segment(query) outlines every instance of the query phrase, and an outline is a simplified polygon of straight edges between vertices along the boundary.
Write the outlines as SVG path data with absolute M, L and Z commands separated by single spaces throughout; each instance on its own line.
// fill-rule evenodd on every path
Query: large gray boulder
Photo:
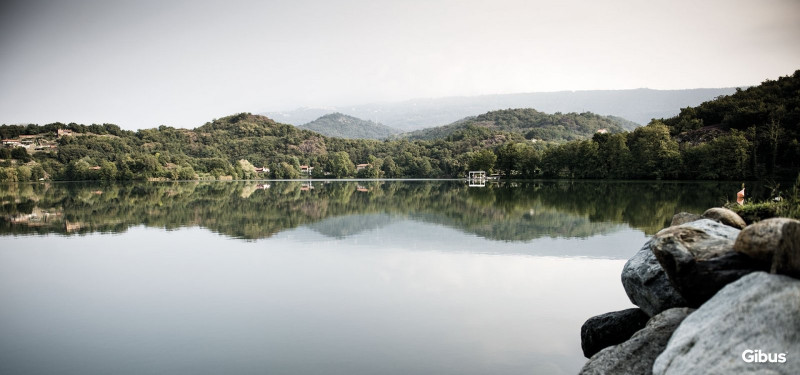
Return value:
M 731 210 L 726 208 L 718 207 L 714 207 L 716 208 L 711 208 L 705 211 L 702 216 L 704 217 L 741 230 L 746 227 L 746 223 L 738 214 Z
M 698 307 L 726 285 L 755 270 L 769 270 L 769 264 L 759 262 L 742 253 L 733 250 L 734 243 L 740 231 L 712 220 L 704 219 L 660 230 L 653 238 L 651 243 L 652 251 L 665 271 L 671 282 L 690 307 Z
M 657 375 L 688 374 L 800 374 L 800 281 L 786 276 L 755 272 L 741 278 L 737 281 L 728 285 L 687 318 L 674 333 L 666 348 L 654 363 L 653 373 Z M 784 356 L 785 362 L 774 363 L 769 360 L 779 360 Z M 749 362 L 754 356 L 756 361 Z
M 769 264 L 771 272 L 791 275 L 797 277 L 800 273 L 800 221 L 786 218 L 770 218 L 751 225 L 741 231 L 734 245 L 735 250 L 761 262 Z
M 664 270 L 651 250 L 649 240 L 634 256 L 627 261 L 623 268 L 621 276 L 623 286 L 631 302 L 641 308 L 645 313 L 651 317 L 670 308 L 687 306 L 687 303 L 669 280 Z
M 581 328 L 581 344 L 584 355 L 588 358 L 603 349 L 610 346 L 619 344 L 627 340 L 636 332 L 644 327 L 650 317 L 639 308 L 626 309 L 626 310 L 611 312 L 593 317 L 587 320 Z
M 692 310 L 688 308 L 672 308 L 652 317 L 645 327 L 636 333 L 628 340 L 618 345 L 612 346 L 602 350 L 590 358 L 579 373 L 584 375 L 595 374 L 636 375 L 651 374 L 654 361 L 665 348 L 674 331 Z

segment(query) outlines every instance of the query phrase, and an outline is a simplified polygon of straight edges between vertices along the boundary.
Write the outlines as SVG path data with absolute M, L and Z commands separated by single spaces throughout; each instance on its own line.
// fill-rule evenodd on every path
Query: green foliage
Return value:
M 177 174 L 177 179 L 180 180 L 194 180 L 198 178 L 197 174 L 191 166 L 183 166 L 178 169 Z
M 631 153 L 627 143 L 627 133 L 621 133 L 617 134 L 595 134 L 592 140 L 598 144 L 598 154 L 599 162 L 597 166 L 599 175 L 607 178 L 618 179 L 629 178 L 631 175 L 631 170 L 633 165 L 633 161 Z
M 254 166 L 246 159 L 240 159 L 237 164 L 238 168 L 237 169 L 238 174 L 241 179 L 252 179 L 257 177 L 257 173 Z
M 670 137 L 668 127 L 663 124 L 655 121 L 647 126 L 638 128 L 629 134 L 629 139 L 628 143 L 632 158 L 637 162 L 634 165 L 634 174 L 648 178 L 676 178 L 681 170 L 681 156 L 679 150 L 678 143 Z
M 330 173 L 330 177 L 337 178 L 341 178 L 353 176 L 355 173 L 355 167 L 350 158 L 348 153 L 344 151 L 340 151 L 329 155 L 325 164 L 325 170 Z
M 31 181 L 37 181 L 45 178 L 46 174 L 45 170 L 43 168 L 40 164 L 35 164 L 31 169 Z
M 11 158 L 24 162 L 28 162 L 32 159 L 31 158 L 26 149 L 22 147 L 16 147 L 11 150 Z
M 383 163 L 381 169 L 382 172 L 385 178 L 397 178 L 402 176 L 402 172 L 396 164 L 391 156 L 387 156 L 387 157 L 383 159 Z
M 7 137 L 35 134 L 46 145 L 58 143 L 56 152 L 46 146 L 32 149 L 0 149 L 4 180 L 20 180 L 19 168 L 25 163 L 31 174 L 23 170 L 21 177 L 30 179 L 81 180 L 188 179 L 228 176 L 245 179 L 260 178 L 253 166 L 268 167 L 275 178 L 299 178 L 301 164 L 312 166 L 314 178 L 380 177 L 393 178 L 424 177 L 464 177 L 468 170 L 498 171 L 504 178 L 523 179 L 542 177 L 636 179 L 761 179 L 772 176 L 777 179 L 792 178 L 800 172 L 800 74 L 799 70 L 791 77 L 786 77 L 681 111 L 680 115 L 626 132 L 631 126 L 620 119 L 588 113 L 546 114 L 530 109 L 513 109 L 491 112 L 446 126 L 414 133 L 410 137 L 383 140 L 333 138 L 273 121 L 266 117 L 243 113 L 214 120 L 194 129 L 178 129 L 165 126 L 131 132 L 110 124 L 0 125 L 0 133 Z M 57 129 L 71 129 L 75 135 L 56 137 Z M 372 165 L 357 174 L 353 161 Z
M 509 109 L 489 112 L 479 116 L 462 120 L 449 125 L 416 131 L 408 134 L 410 139 L 437 139 L 460 140 L 464 138 L 485 138 L 490 133 L 502 132 L 523 135 L 526 140 L 535 139 L 549 141 L 565 141 L 585 139 L 590 137 L 600 129 L 604 129 L 612 133 L 624 131 L 627 127 L 631 129 L 636 125 L 628 121 L 617 117 L 595 115 L 591 113 L 547 114 L 531 109 Z
M 687 145 L 683 153 L 687 174 L 695 176 L 700 179 L 745 179 L 750 177 L 749 162 L 749 152 L 751 144 L 744 135 L 744 133 L 734 130 L 731 134 L 718 137 L 710 142 L 701 144 L 695 146 Z
M 269 237 L 283 230 L 322 223 L 338 218 L 344 222 L 356 215 L 388 215 L 405 217 L 454 228 L 490 239 L 508 241 L 527 241 L 543 237 L 583 237 L 620 230 L 620 223 L 652 234 L 668 225 L 675 211 L 701 212 L 716 203 L 721 191 L 735 191 L 736 183 L 694 183 L 646 182 L 624 183 L 593 181 L 529 181 L 492 184 L 480 189 L 470 188 L 460 181 L 384 181 L 356 182 L 340 181 L 331 183 L 296 181 L 271 182 L 269 188 L 255 182 L 193 182 L 187 182 L 65 183 L 54 184 L 4 183 L 0 187 L 0 235 L 35 233 L 58 233 L 68 235 L 92 232 L 121 232 L 140 225 L 170 229 L 191 226 L 200 226 L 231 237 L 253 239 Z M 629 256 L 629 250 L 622 250 L 622 256 Z M 46 214 L 48 220 L 37 220 Z
M 492 173 L 494 168 L 497 157 L 494 152 L 488 149 L 485 149 L 478 152 L 472 154 L 469 163 L 469 169 L 475 171 L 484 171 L 488 173 Z
M 106 181 L 111 181 L 116 179 L 118 171 L 115 164 L 108 161 L 102 161 L 99 166 L 100 166 L 99 175 L 100 179 Z
M 765 219 L 775 217 L 784 217 L 800 219 L 800 173 L 796 179 L 792 187 L 786 191 L 780 191 L 779 184 L 772 189 L 769 199 L 765 200 L 746 200 L 743 205 L 733 202 L 729 202 L 725 206 L 736 212 L 748 223 L 756 222 Z
M 30 181 L 32 176 L 32 172 L 30 167 L 24 166 L 19 166 L 17 169 L 17 177 L 18 181 Z
M 742 134 L 746 139 L 748 148 L 746 155 L 736 156 L 737 160 L 719 161 L 719 167 L 698 172 L 707 178 L 733 178 L 732 176 L 745 176 L 749 178 L 793 178 L 800 168 L 800 149 L 798 141 L 800 137 L 800 69 L 790 76 L 781 77 L 777 80 L 768 80 L 759 85 L 742 90 L 738 89 L 734 94 L 720 97 L 697 106 L 682 109 L 678 116 L 662 120 L 670 128 L 670 134 L 677 137 L 681 142 L 694 146 L 701 143 L 708 143 L 713 138 L 730 133 L 735 137 L 726 141 L 734 143 L 726 154 L 732 151 L 741 152 L 744 143 L 741 139 Z M 701 149 L 689 151 L 690 157 L 695 159 L 712 155 L 717 150 Z M 740 168 L 741 161 L 747 163 L 746 172 Z M 730 167 L 734 170 L 723 169 Z
M 357 178 L 366 179 L 375 179 L 381 177 L 381 169 L 371 164 L 366 167 L 361 169 L 362 170 L 357 171 L 356 176 Z
M 531 178 L 536 177 L 541 156 L 537 150 L 531 145 L 525 142 L 510 142 L 499 147 L 496 152 L 497 156 L 496 166 L 504 175 L 510 178 Z
M 286 162 L 281 162 L 272 170 L 273 178 L 278 179 L 295 179 L 300 178 L 300 173 L 295 167 L 290 164 Z
M 12 167 L 0 167 L 0 181 L 5 182 L 14 182 L 18 181 L 18 178 L 17 169 Z

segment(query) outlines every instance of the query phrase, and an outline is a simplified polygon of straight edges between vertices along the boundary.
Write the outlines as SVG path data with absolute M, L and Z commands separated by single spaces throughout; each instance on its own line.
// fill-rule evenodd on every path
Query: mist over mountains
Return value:
M 415 99 L 397 102 L 373 103 L 349 106 L 322 108 L 300 108 L 288 111 L 261 113 L 279 122 L 297 125 L 303 125 L 327 114 L 337 112 L 380 123 L 387 126 L 405 131 L 410 131 L 449 124 L 469 116 L 474 116 L 496 110 L 512 108 L 532 108 L 545 113 L 591 112 L 596 114 L 618 116 L 641 125 L 647 124 L 652 118 L 665 118 L 677 115 L 681 108 L 698 105 L 722 95 L 729 95 L 735 92 L 735 88 L 723 88 L 672 90 L 635 89 L 625 90 L 598 90 L 486 95 L 480 96 Z

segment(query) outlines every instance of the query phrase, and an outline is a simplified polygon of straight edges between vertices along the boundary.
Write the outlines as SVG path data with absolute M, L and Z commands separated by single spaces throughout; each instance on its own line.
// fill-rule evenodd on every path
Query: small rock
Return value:
M 734 245 L 734 250 L 764 263 L 771 264 L 770 272 L 792 275 L 796 277 L 800 274 L 800 229 L 800 221 L 786 218 L 770 218 L 746 227 L 739 235 Z
M 686 212 L 681 212 L 674 215 L 671 222 L 670 226 L 674 226 L 684 224 L 690 222 L 696 221 L 704 218 L 704 216 Z
M 654 361 L 665 348 L 673 333 L 680 324 L 693 310 L 688 308 L 674 308 L 665 311 L 651 318 L 643 329 L 637 332 L 628 340 L 618 345 L 605 348 L 590 358 L 578 374 L 602 374 L 629 375 L 651 374 Z
M 786 276 L 754 272 L 728 285 L 687 318 L 674 333 L 666 348 L 653 364 L 653 373 L 659 375 L 682 374 L 747 374 L 751 373 L 778 374 L 800 374 L 800 281 Z M 785 363 L 755 362 L 746 362 L 747 350 L 758 350 L 762 353 L 772 353 L 774 358 L 780 353 L 786 353 Z
M 634 256 L 627 261 L 623 268 L 621 276 L 623 286 L 631 302 L 639 307 L 648 315 L 652 317 L 670 308 L 687 306 L 687 303 L 669 280 L 664 270 L 651 250 L 650 241 L 648 241 Z
M 619 344 L 627 340 L 636 332 L 644 327 L 650 317 L 639 308 L 633 308 L 620 311 L 611 312 L 590 318 L 585 322 L 581 328 L 581 344 L 584 355 L 588 358 L 603 349 L 610 346 Z
M 690 307 L 698 307 L 726 285 L 755 270 L 769 270 L 769 263 L 759 263 L 746 255 L 733 250 L 733 244 L 740 231 L 732 227 L 707 219 L 697 221 L 663 229 L 654 236 L 651 244 L 653 252 L 672 283 Z
M 702 216 L 706 218 L 711 219 L 726 225 L 739 229 L 744 229 L 746 225 L 745 221 L 735 212 L 727 208 L 715 207 L 716 208 L 711 208 L 705 211 Z

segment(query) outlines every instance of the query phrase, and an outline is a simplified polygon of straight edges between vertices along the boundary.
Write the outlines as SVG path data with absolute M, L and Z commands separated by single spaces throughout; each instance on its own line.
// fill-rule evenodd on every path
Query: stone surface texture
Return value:
M 651 246 L 653 252 L 672 284 L 687 302 L 689 307 L 698 307 L 726 285 L 755 270 L 769 270 L 769 264 L 759 262 L 742 253 L 733 250 L 733 245 L 740 231 L 732 227 L 708 219 L 704 219 L 660 230 L 652 239 Z
M 579 374 L 590 375 L 610 374 L 621 375 L 632 375 L 651 374 L 654 361 L 664 349 L 673 333 L 683 320 L 691 313 L 692 309 L 686 308 L 672 308 L 652 317 L 645 327 L 636 333 L 628 340 L 618 345 L 612 346 L 602 350 L 590 358 Z
M 588 358 L 603 349 L 610 346 L 619 344 L 627 340 L 636 332 L 643 328 L 650 318 L 645 312 L 638 308 L 625 309 L 627 310 L 611 312 L 593 317 L 587 320 L 581 328 L 581 344 L 584 355 Z
M 655 361 L 652 372 L 657 375 L 693 374 L 800 374 L 800 281 L 791 277 L 760 272 L 754 272 L 728 285 L 683 321 L 672 336 L 666 348 Z M 776 359 L 781 352 L 786 358 L 785 363 L 759 362 L 748 363 L 742 358 L 746 349 L 770 354 Z
M 622 283 L 627 295 L 633 304 L 638 306 L 651 317 L 670 308 L 687 306 L 687 303 L 669 280 L 664 270 L 651 250 L 649 240 L 635 255 L 626 262 L 621 275 Z
M 740 253 L 745 254 L 757 261 L 770 264 L 770 271 L 774 273 L 787 274 L 796 277 L 800 276 L 800 221 L 786 218 L 770 218 L 746 227 L 738 236 L 734 245 L 734 250 Z
M 720 207 L 714 207 L 716 208 L 711 208 L 705 211 L 702 216 L 704 217 L 738 229 L 742 229 L 746 227 L 745 221 L 737 214 L 733 211 L 729 209 Z

